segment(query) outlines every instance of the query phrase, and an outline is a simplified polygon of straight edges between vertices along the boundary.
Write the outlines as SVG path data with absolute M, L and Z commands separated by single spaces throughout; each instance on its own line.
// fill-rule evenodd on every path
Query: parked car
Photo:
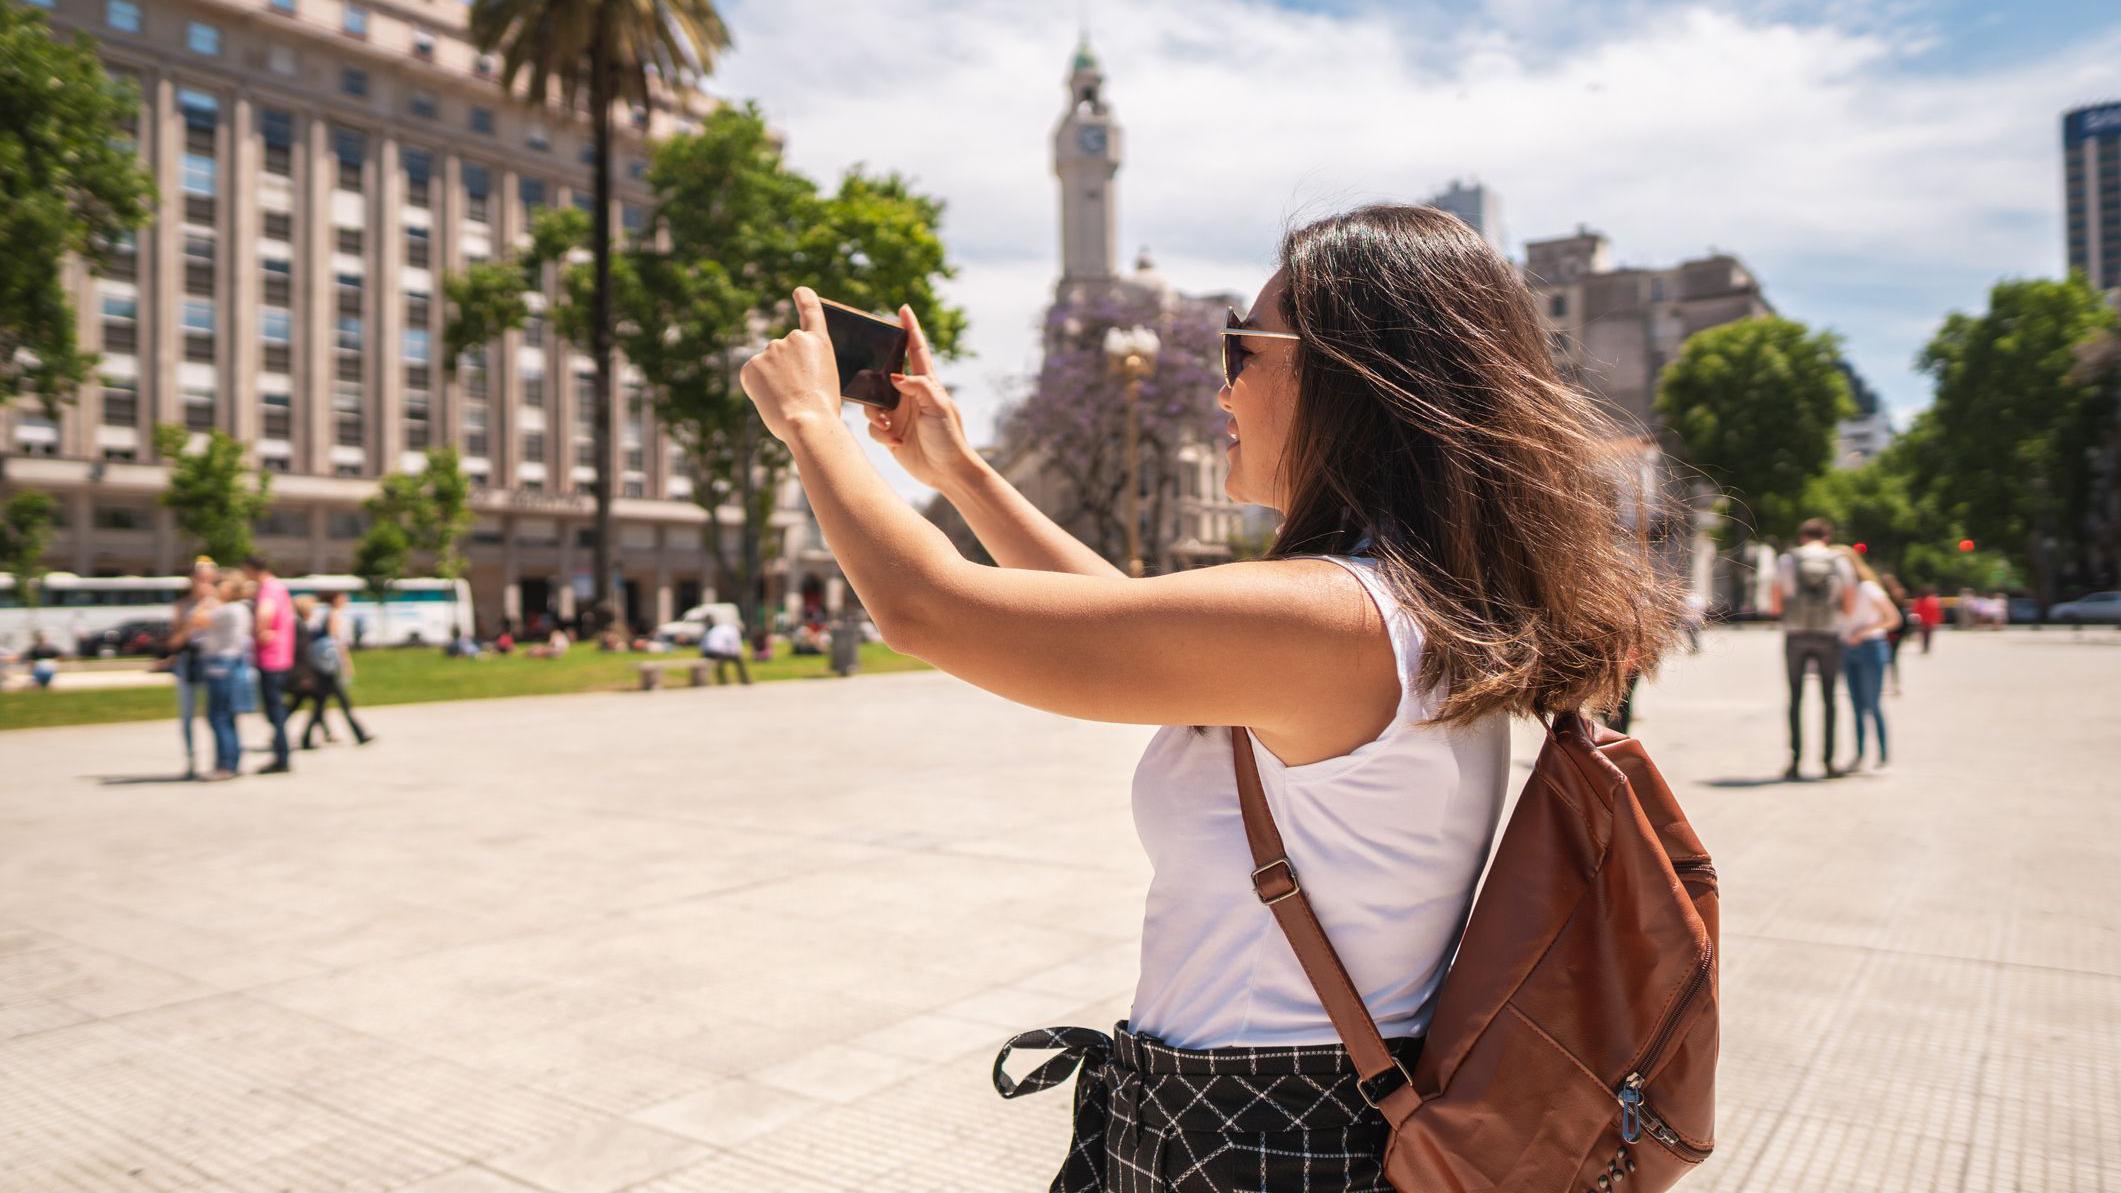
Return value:
M 130 620 L 91 636 L 94 655 L 101 657 L 144 655 L 158 657 L 166 652 L 166 644 L 172 629 L 172 623 L 166 618 Z
M 658 626 L 655 632 L 656 638 L 677 646 L 698 646 L 710 626 L 727 622 L 742 631 L 743 623 L 736 605 L 732 603 L 712 603 L 695 606 L 678 619 Z
M 2037 598 L 2025 596 L 2013 596 L 2008 599 L 2007 619 L 2009 624 L 2039 624 L 2044 620 L 2043 607 Z
M 2049 620 L 2061 624 L 2121 624 L 2121 592 L 2108 591 L 2090 594 L 2078 600 L 2056 604 L 2048 612 Z

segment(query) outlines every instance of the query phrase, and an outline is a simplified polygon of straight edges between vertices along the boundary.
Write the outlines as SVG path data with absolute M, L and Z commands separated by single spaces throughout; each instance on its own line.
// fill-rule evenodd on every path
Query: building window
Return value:
M 195 21 L 187 24 L 187 46 L 194 53 L 204 56 L 218 56 L 220 52 L 220 30 L 215 26 Z
M 469 123 L 471 130 L 475 133 L 485 135 L 493 135 L 495 127 L 494 111 L 490 108 L 475 105 L 470 108 Z
M 367 38 L 369 29 L 369 15 L 366 9 L 353 4 L 347 4 L 343 10 L 342 25 L 343 32 L 352 37 Z
M 151 521 L 147 510 L 137 507 L 96 505 L 92 511 L 92 526 L 98 530 L 123 531 L 145 530 L 149 528 Z
M 213 389 L 206 387 L 185 386 L 182 392 L 185 427 L 192 431 L 205 431 L 213 429 L 215 422 L 215 403 Z
M 342 227 L 336 230 L 336 251 L 341 254 L 357 256 L 362 254 L 364 248 L 362 228 Z
M 432 33 L 425 30 L 415 30 L 412 39 L 413 51 L 416 56 L 422 59 L 432 61 L 434 56 L 435 46 L 435 39 Z
M 463 411 L 465 437 L 465 454 L 470 457 L 482 458 L 489 455 L 488 412 L 484 406 L 470 406 Z
M 405 264 L 412 267 L 425 268 L 429 266 L 431 238 L 429 228 L 408 226 L 406 229 Z
M 262 340 L 269 345 L 276 344 L 284 345 L 290 342 L 291 334 L 291 316 L 289 310 L 269 307 L 261 309 L 260 327 Z
M 295 0 L 268 0 L 269 6 L 273 11 L 285 15 L 293 15 L 296 10 Z
M 419 291 L 408 291 L 405 295 L 405 319 L 408 326 L 425 326 L 430 322 L 432 305 L 430 297 L 427 293 Z
M 291 305 L 291 261 L 286 258 L 261 258 L 260 264 L 264 283 L 264 301 L 270 305 L 285 307 Z
M 525 177 L 519 179 L 519 198 L 526 211 L 526 215 L 535 211 L 546 204 L 546 186 L 542 180 Z
M 214 242 L 211 237 L 187 233 L 184 239 L 184 289 L 187 294 L 202 297 L 211 297 L 215 292 Z
M 1567 307 L 1566 294 L 1556 293 L 1551 296 L 1549 302 L 1549 315 L 1558 318 L 1567 316 Z
M 207 301 L 186 300 L 183 305 L 182 320 L 185 342 L 185 359 L 189 361 L 211 363 L 214 359 L 216 320 L 214 304 Z
M 102 301 L 101 314 L 102 346 L 105 353 L 130 354 L 137 351 L 137 301 L 132 298 L 106 294 Z
M 529 127 L 526 137 L 526 143 L 529 148 L 535 151 L 549 151 L 551 147 L 551 137 L 549 129 L 541 123 L 534 123 Z
M 363 447 L 362 392 L 360 385 L 343 383 L 334 385 L 332 402 L 335 422 L 334 441 L 337 446 L 350 447 Z M 356 470 L 350 475 L 359 475 L 357 465 Z
M 187 152 L 183 157 L 182 174 L 182 189 L 188 195 L 212 198 L 216 190 L 216 176 L 215 161 L 211 156 Z
M 264 239 L 290 242 L 292 234 L 292 213 L 281 211 L 268 211 L 263 213 L 262 225 Z M 269 261 L 265 268 L 274 268 Z M 281 266 L 284 272 L 286 267 L 284 261 Z
M 350 96 L 365 97 L 369 94 L 369 76 L 365 70 L 353 68 L 342 69 L 341 86 L 342 92 Z
M 293 134 L 293 118 L 290 112 L 274 109 L 262 109 L 260 113 L 260 132 L 265 149 L 264 158 L 264 169 L 267 174 L 282 177 L 291 177 Z
M 587 214 L 594 214 L 594 199 L 590 193 L 580 190 L 576 190 L 571 193 L 571 203 L 577 209 Z
M 289 393 L 268 391 L 260 394 L 261 407 L 263 418 L 263 437 L 268 439 L 285 440 L 291 438 L 291 399 Z
M 524 407 L 533 408 L 542 408 L 544 404 L 544 377 L 540 375 L 527 375 L 522 378 L 522 399 Z
M 425 119 L 435 119 L 438 114 L 439 103 L 437 93 L 429 89 L 415 89 L 409 93 L 408 108 L 412 115 Z
M 492 55 L 488 53 L 481 53 L 475 58 L 474 67 L 474 73 L 480 77 L 490 77 L 493 73 L 495 66 L 495 61 Z
M 106 11 L 106 21 L 109 27 L 117 31 L 138 34 L 141 30 L 141 16 L 139 6 L 131 0 L 108 0 Z
M 357 352 L 362 348 L 363 334 L 363 321 L 359 315 L 339 315 L 336 321 L 336 346 L 340 351 Z
M 102 380 L 102 421 L 104 426 L 119 427 L 136 427 L 138 418 L 138 392 L 136 379 L 104 376 Z
M 468 222 L 485 224 L 489 221 L 488 208 L 490 177 L 487 167 L 466 162 L 461 169 L 467 200 L 465 217 Z
M 628 235 L 639 236 L 645 227 L 645 211 L 640 206 L 629 204 L 621 204 L 621 226 Z
M 366 138 L 362 132 L 346 129 L 334 129 L 332 133 L 334 153 L 338 161 L 337 188 L 358 194 L 363 190 L 362 169 L 365 160 Z
M 407 327 L 403 334 L 403 358 L 408 365 L 424 366 L 430 362 L 431 336 L 429 330 L 423 327 Z
M 646 171 L 646 163 L 641 159 L 630 159 L 627 165 L 627 173 L 629 178 L 636 181 L 641 181 L 645 179 Z
M 523 436 L 522 456 L 527 461 L 543 462 L 546 450 L 545 439 L 543 432 L 526 432 Z
M 432 154 L 425 150 L 407 147 L 403 150 L 401 156 L 406 179 L 405 203 L 409 206 L 422 209 L 431 207 Z
M 297 72 L 298 64 L 294 51 L 288 47 L 274 44 L 267 51 L 267 67 L 274 73 L 285 76 L 292 76 Z
M 365 520 L 361 514 L 354 512 L 332 512 L 327 515 L 326 533 L 330 539 L 338 541 L 350 541 L 359 539 L 366 531 Z

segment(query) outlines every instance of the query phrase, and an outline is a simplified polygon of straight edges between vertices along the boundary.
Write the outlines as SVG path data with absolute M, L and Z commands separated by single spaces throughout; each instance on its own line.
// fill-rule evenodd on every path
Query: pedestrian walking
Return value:
M 177 699 L 180 734 L 184 747 L 186 763 L 185 779 L 198 777 L 193 725 L 205 706 L 206 680 L 203 668 L 203 634 L 219 601 L 216 589 L 216 565 L 210 557 L 198 556 L 192 564 L 189 592 L 173 604 L 171 611 L 171 633 L 167 641 L 166 668 L 173 678 Z
M 1845 648 L 1841 630 L 1854 609 L 1857 576 L 1845 557 L 1831 548 L 1832 524 L 1824 518 L 1812 518 L 1799 527 L 1799 547 L 1780 556 L 1772 605 L 1782 624 L 1787 677 L 1790 762 L 1783 778 L 1799 779 L 1803 739 L 1803 695 L 1808 671 L 1818 673 L 1825 716 L 1821 759 L 1826 778 L 1838 778 L 1844 773 L 1834 761 L 1837 723 L 1837 689 L 1843 672 Z
M 1921 642 L 1921 652 L 1926 655 L 1931 652 L 1932 637 L 1937 627 L 1943 623 L 1945 615 L 1941 598 L 1934 586 L 1925 586 L 1914 604 L 1915 619 Z
M 1557 376 L 1535 305 L 1518 271 L 1459 221 L 1428 208 L 1379 204 L 1293 230 L 1249 314 L 1222 329 L 1229 497 L 1283 512 L 1282 531 L 1264 559 L 1134 579 L 1061 528 L 972 451 L 910 307 L 899 311 L 910 347 L 895 409 L 869 411 L 869 430 L 913 476 L 951 500 L 999 567 L 974 565 L 894 493 L 842 422 L 836 366 L 816 294 L 795 291 L 801 327 L 748 361 L 740 379 L 769 431 L 789 447 L 816 517 L 858 597 L 889 643 L 976 685 L 1035 708 L 1086 719 L 1159 725 L 1133 777 L 1134 819 L 1153 865 L 1133 1012 L 1113 1035 L 1080 1027 L 1026 1034 L 1072 1052 L 1004 1093 L 1054 1085 L 1083 1057 L 1070 1159 L 1052 1188 L 1068 1191 L 1381 1190 L 1388 1128 L 1377 1099 L 1405 1107 L 1404 1087 L 1367 1084 L 1260 890 L 1298 879 L 1356 991 L 1356 1008 L 1403 1066 L 1418 1054 L 1505 801 L 1511 717 L 1612 709 L 1636 659 L 1649 669 L 1680 636 L 1684 601 L 1628 543 L 1601 481 L 1611 431 L 1593 403 Z M 1288 851 L 1261 879 L 1239 807 L 1248 758 Z
M 295 654 L 294 610 L 288 589 L 263 558 L 253 555 L 243 562 L 244 573 L 257 587 L 255 599 L 256 661 L 259 704 L 272 725 L 274 761 L 257 773 L 264 774 L 288 773 L 291 769 L 290 746 L 286 725 L 289 714 L 288 685 Z
M 1886 636 L 1888 650 L 1887 665 L 1888 693 L 1896 698 L 1902 694 L 1898 661 L 1901 645 L 1913 623 L 1913 604 L 1906 590 L 1892 573 L 1881 575 L 1880 582 L 1896 614 L 1896 621 Z
M 1853 550 L 1843 546 L 1836 550 L 1857 578 L 1854 602 L 1843 624 L 1844 668 L 1855 718 L 1855 755 L 1845 769 L 1852 772 L 1861 769 L 1866 751 L 1867 728 L 1875 727 L 1876 755 L 1875 770 L 1884 770 L 1888 762 L 1887 736 L 1881 696 L 1889 659 L 1888 635 L 1902 623 L 1898 607 L 1867 562 Z
M 246 664 L 255 649 L 252 608 L 243 598 L 243 582 L 233 576 L 222 581 L 216 603 L 211 607 L 201 643 L 202 665 L 208 696 L 207 718 L 214 742 L 214 769 L 203 777 L 209 781 L 224 781 L 238 776 L 241 750 L 237 721 Z
M 296 600 L 297 624 L 297 689 L 304 694 L 294 710 L 298 715 L 306 702 L 310 714 L 301 734 L 301 749 L 313 750 L 316 732 L 321 728 L 328 743 L 334 741 L 326 716 L 327 702 L 335 700 L 358 745 L 366 745 L 375 739 L 356 718 L 342 678 L 345 670 L 342 636 L 333 631 L 332 619 L 342 611 L 344 593 L 338 593 L 332 605 L 321 605 L 306 595 Z

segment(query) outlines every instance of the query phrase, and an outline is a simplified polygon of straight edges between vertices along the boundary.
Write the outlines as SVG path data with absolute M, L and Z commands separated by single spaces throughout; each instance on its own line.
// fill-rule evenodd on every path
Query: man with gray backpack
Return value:
M 1856 576 L 1846 559 L 1830 547 L 1834 526 L 1825 518 L 1813 518 L 1801 524 L 1797 548 L 1780 556 L 1772 610 L 1781 618 L 1785 639 L 1784 651 L 1789 687 L 1789 733 L 1791 762 L 1783 778 L 1799 779 L 1803 732 L 1802 699 L 1807 668 L 1818 667 L 1825 714 L 1823 762 L 1826 778 L 1838 778 L 1845 773 L 1834 764 L 1837 712 L 1836 689 L 1843 667 L 1842 625 L 1853 612 L 1857 590 Z

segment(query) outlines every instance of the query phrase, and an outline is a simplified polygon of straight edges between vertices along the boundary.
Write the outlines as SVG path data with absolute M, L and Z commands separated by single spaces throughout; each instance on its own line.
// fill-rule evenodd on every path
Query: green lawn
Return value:
M 688 651 L 659 654 L 606 653 L 578 646 L 559 660 L 534 660 L 518 654 L 465 660 L 444 657 L 434 648 L 367 650 L 355 655 L 357 677 L 350 690 L 357 706 L 637 689 L 638 665 L 645 661 L 689 662 L 695 656 Z M 153 719 L 175 718 L 175 696 L 168 687 L 0 692 L 0 730 Z M 783 642 L 774 661 L 750 664 L 753 680 L 762 681 L 831 677 L 827 656 L 792 656 Z M 921 660 L 895 653 L 879 642 L 862 646 L 860 674 L 927 669 Z M 690 682 L 684 668 L 676 668 L 664 676 L 665 687 L 682 687 Z

